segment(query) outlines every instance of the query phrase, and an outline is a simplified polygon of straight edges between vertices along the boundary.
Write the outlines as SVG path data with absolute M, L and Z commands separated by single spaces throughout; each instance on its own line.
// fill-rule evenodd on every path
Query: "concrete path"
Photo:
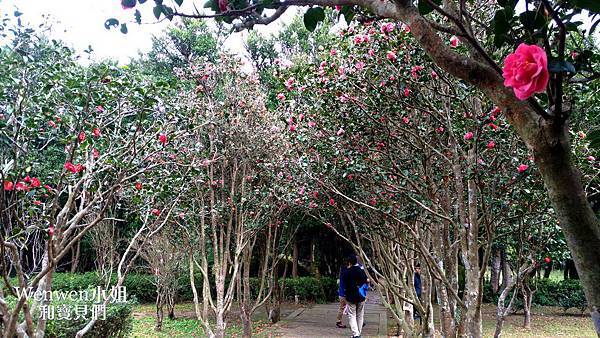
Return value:
M 338 307 L 338 303 L 331 303 L 327 304 L 317 304 L 311 307 L 303 308 L 299 309 L 291 314 L 280 323 L 275 335 L 277 337 L 289 338 L 304 337 L 309 338 L 349 337 L 352 335 L 347 322 L 347 317 L 345 314 L 342 321 L 349 328 L 343 329 L 337 328 L 335 324 Z M 367 299 L 365 306 L 365 321 L 366 325 L 363 329 L 362 333 L 362 337 L 387 337 L 387 313 L 385 307 L 379 303 L 379 295 L 375 292 L 371 291 Z

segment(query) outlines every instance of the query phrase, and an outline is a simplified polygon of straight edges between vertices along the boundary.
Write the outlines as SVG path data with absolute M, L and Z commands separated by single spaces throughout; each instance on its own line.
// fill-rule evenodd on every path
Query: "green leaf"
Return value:
M 564 61 L 553 60 L 548 62 L 548 68 L 549 72 L 553 73 L 568 72 L 572 73 L 576 73 L 576 70 L 572 63 L 565 61 Z
M 419 12 L 421 15 L 425 15 L 433 11 L 435 9 L 429 5 L 426 0 L 419 0 L 418 3 L 418 8 Z M 432 0 L 436 5 L 440 5 L 441 4 L 441 0 Z
M 120 32 L 124 34 L 127 34 L 128 30 L 126 24 L 124 23 L 122 24 L 121 25 Z
M 529 30 L 534 31 L 532 30 L 540 29 L 547 24 L 545 17 L 540 13 L 536 11 L 525 11 L 519 15 L 519 19 L 523 26 Z
M 135 21 L 139 24 L 141 24 L 141 15 L 140 11 L 136 9 L 135 14 L 134 12 Z
M 136 0 L 121 0 L 121 5 L 125 8 L 132 8 L 136 6 Z
M 596 13 L 596 14 L 600 13 L 600 1 L 596 0 L 574 0 L 574 5 L 582 9 L 585 9 L 592 13 Z
M 182 5 L 183 1 L 184 0 L 174 0 L 177 5 L 180 6 Z
M 104 24 L 104 27 L 108 30 L 112 28 L 116 27 L 119 25 L 119 21 L 118 20 L 114 18 L 109 18 L 111 19 L 107 19 Z
M 590 141 L 590 147 L 597 149 L 600 149 L 600 129 L 597 129 L 587 134 L 586 138 Z
M 153 13 L 156 19 L 159 20 L 162 13 L 162 5 L 156 5 L 153 9 Z
M 304 15 L 303 21 L 306 28 L 308 30 L 312 32 L 316 29 L 316 27 L 319 22 L 324 20 L 325 16 L 324 9 L 320 7 L 315 7 L 308 9 Z
M 510 30 L 510 26 L 509 21 L 504 10 L 499 10 L 495 12 L 494 18 L 492 24 L 495 36 L 496 35 L 502 35 L 506 33 Z
M 14 11 L 14 16 L 17 17 L 21 16 L 23 13 L 17 10 Z

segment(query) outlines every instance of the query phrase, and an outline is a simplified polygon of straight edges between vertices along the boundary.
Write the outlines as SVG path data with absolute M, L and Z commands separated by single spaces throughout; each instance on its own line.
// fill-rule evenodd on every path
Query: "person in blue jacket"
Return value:
M 345 291 L 344 278 L 344 274 L 346 273 L 347 269 L 350 266 L 342 266 L 340 270 L 339 277 L 339 287 L 338 291 L 339 301 L 339 308 L 336 320 L 336 327 L 341 328 L 347 328 L 345 327 L 347 326 L 342 324 L 342 319 L 345 307 L 346 307 Z
M 349 325 L 351 329 L 353 338 L 360 338 L 363 324 L 364 312 L 364 303 L 366 299 L 360 292 L 361 287 L 368 282 L 367 275 L 358 263 L 357 256 L 353 254 L 348 257 L 349 268 L 347 269 L 342 277 L 342 282 L 344 285 L 344 293 L 347 304 Z

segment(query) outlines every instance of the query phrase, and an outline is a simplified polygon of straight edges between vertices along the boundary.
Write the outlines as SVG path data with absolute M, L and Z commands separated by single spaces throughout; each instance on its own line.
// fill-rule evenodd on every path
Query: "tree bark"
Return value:
M 492 256 L 491 269 L 491 281 L 490 281 L 492 289 L 493 294 L 497 294 L 499 290 L 499 280 L 501 264 L 502 259 L 501 258 L 501 253 L 499 249 L 497 248 L 493 248 L 494 252 Z
M 298 276 L 298 257 L 299 253 L 298 242 L 296 238 L 294 241 L 293 247 L 292 260 L 292 278 L 297 278 Z

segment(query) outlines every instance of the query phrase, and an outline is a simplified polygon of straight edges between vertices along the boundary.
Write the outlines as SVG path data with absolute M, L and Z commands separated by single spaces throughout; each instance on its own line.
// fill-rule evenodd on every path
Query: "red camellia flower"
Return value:
M 142 188 L 142 184 L 141 182 L 137 182 L 135 183 L 135 187 L 137 190 L 141 190 Z
M 81 131 L 78 136 L 78 140 L 81 142 L 83 142 L 85 140 L 86 136 L 85 132 L 83 131 Z
M 15 188 L 18 191 L 23 191 L 28 190 L 27 184 L 24 182 L 20 181 L 16 183 Z
M 397 58 L 396 53 L 393 51 L 388 51 L 386 55 L 387 59 L 391 61 L 395 61 Z
M 37 178 L 33 178 L 31 181 L 31 187 L 33 188 L 37 188 L 41 186 L 41 183 L 39 179 Z
M 100 155 L 99 151 L 97 149 L 93 149 L 92 151 L 92 155 L 94 159 L 97 159 Z
M 297 128 L 296 125 L 292 124 L 289 126 L 289 131 L 294 132 L 295 132 Z
M 70 162 L 66 162 L 68 163 L 65 163 L 64 168 L 68 171 L 72 172 L 73 173 L 77 173 L 82 171 L 86 168 L 84 166 L 80 164 L 76 164 L 76 165 Z
M 549 74 L 547 66 L 547 57 L 545 51 L 537 45 L 528 45 L 522 42 L 513 54 L 508 55 L 504 62 L 503 74 L 505 87 L 512 87 L 516 97 L 520 100 L 524 100 L 536 93 L 540 93 L 545 91 L 549 78 Z
M 329 205 L 331 206 L 335 206 L 335 200 L 333 198 L 329 198 Z
M 518 170 L 519 173 L 522 173 L 528 169 L 528 165 L 524 164 L 520 164 L 522 165 L 519 165 L 517 170 Z
M 28 175 L 24 178 L 24 182 L 29 183 L 31 182 L 31 179 L 29 175 Z
M 465 133 L 463 137 L 465 139 L 463 140 L 468 140 L 472 139 L 474 135 L 473 132 L 468 132 L 466 133 Z
M 404 124 L 409 124 L 409 122 L 410 122 L 408 117 L 403 117 L 402 120 Z
M 155 216 L 159 216 L 161 212 L 159 209 L 154 208 L 151 210 L 151 214 Z
M 101 132 L 100 132 L 99 128 L 94 128 L 92 132 L 93 136 L 95 137 L 99 137 L 101 136 Z
M 227 0 L 218 0 L 219 11 L 223 12 L 227 10 L 228 2 Z
M 450 45 L 452 48 L 456 48 L 459 45 L 460 41 L 458 37 L 454 36 L 453 35 L 450 39 Z
M 49 123 L 48 124 L 53 128 L 57 128 L 57 126 L 55 122 L 51 120 L 47 122 Z
M 13 182 L 9 181 L 4 181 L 4 185 L 3 183 L 4 189 L 6 191 L 11 191 L 14 189 L 14 185 Z
M 48 229 L 48 233 L 51 238 L 54 234 L 55 229 L 53 225 L 50 225 Z
M 160 134 L 159 137 L 159 142 L 163 144 L 163 145 L 167 143 L 167 136 L 164 134 Z
M 281 101 L 285 100 L 285 95 L 282 93 L 278 93 L 277 95 L 277 99 Z
M 487 149 L 493 149 L 495 147 L 495 143 L 492 139 L 492 141 L 488 141 L 490 142 L 487 144 Z
M 550 263 L 551 262 L 551 258 L 549 257 L 545 257 L 544 260 L 545 263 Z
M 38 200 L 34 200 L 33 203 L 35 205 L 41 205 L 41 201 Z

